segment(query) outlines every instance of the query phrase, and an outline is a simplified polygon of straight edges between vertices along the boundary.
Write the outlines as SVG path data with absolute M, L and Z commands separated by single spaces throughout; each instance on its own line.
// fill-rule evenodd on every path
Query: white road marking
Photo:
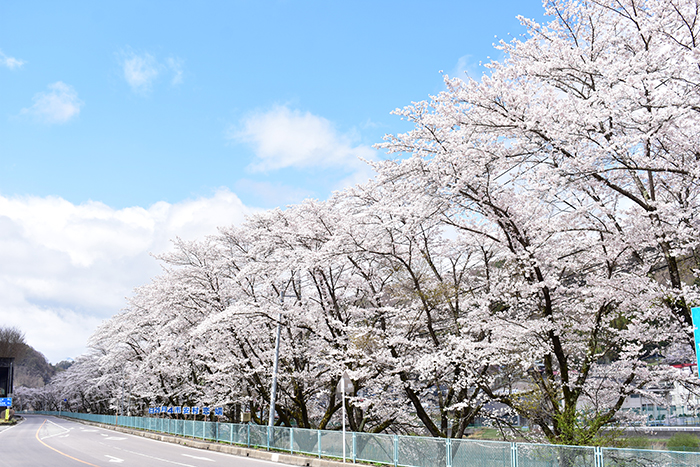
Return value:
M 48 419 L 45 420 L 50 423 L 63 430 L 65 430 L 62 432 L 40 438 L 43 439 L 41 440 L 51 438 L 57 436 L 67 437 L 69 433 L 70 430 L 63 427 L 59 425 Z
M 196 456 L 187 454 L 182 454 L 183 456 L 188 457 L 199 460 L 204 460 L 208 461 L 215 462 L 214 460 L 209 458 Z
M 0 430 L 0 434 L 1 434 L 19 425 L 17 424 L 15 424 L 3 429 L 4 430 Z
M 108 455 L 106 455 L 104 456 L 110 459 L 109 462 L 121 463 L 125 461 L 124 460 L 119 458 Z
M 148 455 L 138 452 L 128 450 L 121 448 L 115 448 L 115 449 L 132 454 L 137 455 L 151 459 L 158 460 L 167 463 L 184 467 L 197 467 L 190 464 L 186 464 L 173 461 Z
M 104 440 L 123 440 L 128 439 L 125 437 L 119 437 L 109 436 Z

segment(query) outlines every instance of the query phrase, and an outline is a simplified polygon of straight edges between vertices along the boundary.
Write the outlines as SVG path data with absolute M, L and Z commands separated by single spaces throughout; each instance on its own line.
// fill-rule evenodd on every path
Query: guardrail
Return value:
M 119 416 L 63 412 L 31 412 L 38 414 L 57 415 L 100 423 L 250 447 L 330 458 L 342 459 L 344 442 L 348 462 L 362 462 L 407 467 L 611 467 L 700 467 L 700 453 L 686 452 L 557 445 L 452 439 L 353 432 L 346 432 L 345 439 L 340 431 L 280 427 L 147 417 Z

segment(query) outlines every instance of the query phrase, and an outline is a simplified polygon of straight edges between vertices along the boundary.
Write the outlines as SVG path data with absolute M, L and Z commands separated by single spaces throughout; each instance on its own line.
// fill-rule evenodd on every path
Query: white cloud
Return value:
M 464 55 L 459 58 L 449 76 L 452 78 L 459 78 L 466 81 L 469 77 L 479 82 L 485 70 L 479 63 L 472 62 L 472 55 Z
M 31 115 L 37 120 L 45 123 L 54 124 L 58 124 L 65 123 L 80 113 L 80 109 L 84 104 L 78 97 L 77 93 L 73 87 L 64 83 L 59 81 L 48 86 L 49 91 L 37 93 L 33 98 L 34 104 L 29 108 L 22 109 L 21 114 Z
M 303 168 L 316 167 L 345 167 L 354 171 L 364 164 L 358 158 L 373 160 L 376 156 L 375 151 L 367 145 L 355 145 L 352 135 L 339 133 L 330 121 L 322 117 L 283 106 L 278 106 L 269 111 L 251 115 L 243 121 L 239 128 L 231 129 L 227 135 L 230 139 L 250 144 L 255 151 L 256 159 L 249 168 L 254 171 L 274 170 L 289 167 Z
M 147 53 L 137 55 L 132 53 L 122 61 L 124 77 L 133 90 L 139 92 L 146 92 L 150 90 L 154 80 L 158 77 L 161 67 L 154 57 Z
M 27 62 L 5 55 L 0 49 L 0 65 L 4 66 L 12 70 L 16 68 L 20 68 Z
M 132 52 L 122 52 L 120 61 L 123 71 L 124 78 L 134 92 L 144 94 L 150 92 L 153 86 L 161 75 L 171 73 L 170 85 L 177 86 L 183 82 L 183 72 L 184 60 L 178 57 L 170 57 L 166 59 L 164 63 L 159 61 L 156 57 L 146 52 L 139 54 Z
M 99 323 L 120 310 L 134 287 L 146 283 L 161 271 L 159 265 L 149 254 L 167 252 L 172 238 L 196 239 L 217 232 L 217 227 L 240 222 L 249 210 L 231 191 L 222 189 L 211 197 L 185 201 L 174 204 L 159 202 L 148 208 L 134 207 L 116 210 L 96 201 L 77 205 L 56 197 L 0 198 L 0 265 L 0 323 L 20 327 L 26 334 L 28 343 L 45 354 L 53 362 L 69 357 L 75 357 L 84 351 L 88 337 Z
M 183 67 L 184 61 L 179 58 L 173 58 L 171 57 L 166 60 L 167 67 L 172 71 L 173 75 L 171 79 L 171 84 L 174 86 L 181 84 L 183 81 Z

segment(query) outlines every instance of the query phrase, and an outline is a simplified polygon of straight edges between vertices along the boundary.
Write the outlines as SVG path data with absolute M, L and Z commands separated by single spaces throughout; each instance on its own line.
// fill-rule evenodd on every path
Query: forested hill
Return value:
M 47 384 L 56 373 L 65 370 L 72 365 L 72 361 L 63 361 L 55 365 L 50 364 L 44 355 L 25 342 L 24 333 L 18 328 L 6 326 L 0 326 L 0 358 L 15 358 L 14 385 L 15 388 L 23 387 L 36 388 L 42 387 Z
M 14 384 L 15 388 L 23 386 L 33 388 L 42 387 L 49 382 L 54 375 L 58 372 L 66 369 L 73 363 L 68 361 L 63 361 L 55 365 L 50 364 L 44 355 L 29 345 L 23 344 L 24 349 L 15 361 L 15 369 Z

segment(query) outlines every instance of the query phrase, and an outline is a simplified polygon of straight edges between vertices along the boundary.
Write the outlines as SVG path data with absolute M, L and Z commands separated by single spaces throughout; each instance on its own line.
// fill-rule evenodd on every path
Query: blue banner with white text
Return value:
M 694 333 L 695 349 L 696 357 L 698 364 L 698 372 L 700 377 L 700 324 L 700 307 L 696 307 L 691 309 L 693 325 L 694 325 Z

